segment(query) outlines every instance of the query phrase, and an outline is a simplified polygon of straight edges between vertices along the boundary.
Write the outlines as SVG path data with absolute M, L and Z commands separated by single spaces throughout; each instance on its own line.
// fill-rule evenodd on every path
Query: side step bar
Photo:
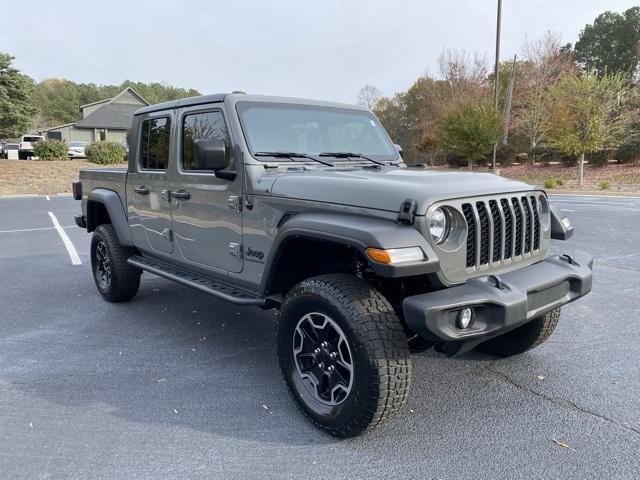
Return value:
M 179 269 L 159 261 L 136 255 L 128 258 L 127 263 L 138 268 L 187 286 L 229 302 L 240 305 L 250 305 L 264 307 L 266 303 L 266 300 L 235 288 L 199 275 Z

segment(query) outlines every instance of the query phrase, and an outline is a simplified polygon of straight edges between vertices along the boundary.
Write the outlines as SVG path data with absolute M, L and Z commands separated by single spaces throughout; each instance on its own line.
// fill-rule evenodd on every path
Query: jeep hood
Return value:
M 302 172 L 288 172 L 277 177 L 271 189 L 271 194 L 275 196 L 368 208 L 397 212 L 405 199 L 414 199 L 417 203 L 416 215 L 424 215 L 429 206 L 434 202 L 449 199 L 532 190 L 533 186 L 488 173 L 455 172 L 411 170 L 403 168 L 385 168 L 378 170 L 348 169 L 343 170 L 319 168 Z

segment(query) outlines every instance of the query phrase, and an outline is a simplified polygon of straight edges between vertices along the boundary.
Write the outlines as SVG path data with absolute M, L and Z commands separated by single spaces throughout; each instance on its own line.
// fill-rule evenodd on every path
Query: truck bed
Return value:
M 81 180 L 83 192 L 90 192 L 97 188 L 101 188 L 111 190 L 118 194 L 125 208 L 126 203 L 126 190 L 127 168 L 121 168 L 105 167 L 97 169 L 81 169 L 79 173 L 79 180 Z

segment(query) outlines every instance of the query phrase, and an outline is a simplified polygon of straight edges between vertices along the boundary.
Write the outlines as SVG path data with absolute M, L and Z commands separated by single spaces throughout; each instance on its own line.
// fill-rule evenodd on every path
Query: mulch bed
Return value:
M 79 169 L 84 168 L 101 168 L 105 166 L 92 163 L 85 160 L 76 159 L 63 161 L 40 161 L 18 160 L 2 160 L 0 162 L 0 195 L 13 195 L 28 194 L 51 195 L 71 192 L 71 184 L 78 179 Z M 126 164 L 121 164 L 114 167 L 126 167 Z

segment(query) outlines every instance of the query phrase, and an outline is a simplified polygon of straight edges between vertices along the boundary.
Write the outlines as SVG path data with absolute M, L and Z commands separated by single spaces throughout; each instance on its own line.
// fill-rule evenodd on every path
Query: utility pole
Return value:
M 515 74 L 517 59 L 517 55 L 514 55 L 513 61 L 507 92 L 505 109 L 504 114 L 504 128 L 503 145 L 507 145 L 508 141 L 508 137 L 510 125 L 511 112 L 513 91 L 514 87 L 515 79 Z
M 496 113 L 498 110 L 498 99 L 499 77 L 499 69 L 500 47 L 501 19 L 502 4 L 502 0 L 498 0 L 497 18 L 496 41 L 496 50 L 494 74 L 494 106 Z M 494 146 L 493 153 L 492 169 L 495 173 L 496 169 L 497 142 Z

